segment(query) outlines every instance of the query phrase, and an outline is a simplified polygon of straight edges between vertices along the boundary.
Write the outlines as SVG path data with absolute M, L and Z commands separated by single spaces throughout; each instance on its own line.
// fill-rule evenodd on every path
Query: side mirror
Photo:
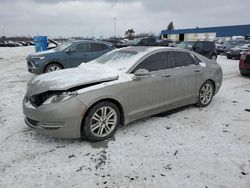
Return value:
M 135 71 L 134 75 L 133 80 L 138 80 L 149 77 L 150 76 L 150 72 L 148 70 L 144 69 L 139 69 Z

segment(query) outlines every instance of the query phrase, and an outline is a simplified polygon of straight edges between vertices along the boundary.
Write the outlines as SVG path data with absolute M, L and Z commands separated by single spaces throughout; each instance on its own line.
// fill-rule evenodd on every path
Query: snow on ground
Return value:
M 236 188 L 250 188 L 250 113 L 244 110 L 250 108 L 250 78 L 242 77 L 238 70 L 238 60 L 228 60 L 223 56 L 218 56 L 218 62 L 222 66 L 224 74 L 223 86 L 208 108 L 198 108 L 194 106 L 189 106 L 164 115 L 144 119 L 120 128 L 111 140 L 98 143 L 92 143 L 78 139 L 55 139 L 36 133 L 24 124 L 22 110 L 22 101 L 25 91 L 27 81 L 34 76 L 27 72 L 25 57 L 33 51 L 33 47 L 21 47 L 17 48 L 0 48 L 0 147 L 0 188 L 13 187 L 66 187 L 120 187 L 124 188 L 131 187 L 139 188 L 166 187 L 203 187 Z

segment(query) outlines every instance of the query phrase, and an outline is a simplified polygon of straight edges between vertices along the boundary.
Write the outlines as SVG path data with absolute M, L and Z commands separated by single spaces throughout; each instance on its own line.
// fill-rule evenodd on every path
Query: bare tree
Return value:
M 172 20 L 168 25 L 167 30 L 174 30 L 174 25 Z

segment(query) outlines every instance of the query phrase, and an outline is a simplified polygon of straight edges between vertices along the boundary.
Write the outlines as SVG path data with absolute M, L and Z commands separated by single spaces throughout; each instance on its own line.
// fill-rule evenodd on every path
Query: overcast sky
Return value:
M 229 25 L 250 24 L 250 18 L 249 14 L 250 0 L 159 0 L 71 0 L 0 0 L 0 18 L 1 36 L 3 32 L 3 26 L 6 36 L 27 35 L 47 35 L 52 37 L 59 36 L 80 36 L 89 37 L 94 36 L 99 38 L 102 34 L 105 38 L 114 34 L 114 17 L 116 17 L 117 35 L 124 36 L 125 31 L 130 28 L 134 29 L 136 33 L 147 32 L 153 32 L 157 34 L 163 29 L 166 28 L 169 22 L 173 20 L 175 28 L 184 28 Z

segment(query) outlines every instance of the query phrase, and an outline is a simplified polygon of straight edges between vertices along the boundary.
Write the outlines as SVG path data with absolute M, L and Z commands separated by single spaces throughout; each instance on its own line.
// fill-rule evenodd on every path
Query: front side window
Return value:
M 136 70 L 141 69 L 145 69 L 151 72 L 156 71 L 167 69 L 171 68 L 170 56 L 168 52 L 160 52 L 155 54 L 154 54 L 150 56 L 145 59 L 138 65 L 137 66 L 132 72 L 133 74 Z
M 73 45 L 70 49 L 70 51 L 77 52 L 86 52 L 90 51 L 90 47 L 89 43 L 80 43 Z
M 191 56 L 189 56 L 191 55 L 185 52 L 171 52 L 174 60 L 174 67 L 180 67 L 192 65 L 194 64 L 194 62 Z

